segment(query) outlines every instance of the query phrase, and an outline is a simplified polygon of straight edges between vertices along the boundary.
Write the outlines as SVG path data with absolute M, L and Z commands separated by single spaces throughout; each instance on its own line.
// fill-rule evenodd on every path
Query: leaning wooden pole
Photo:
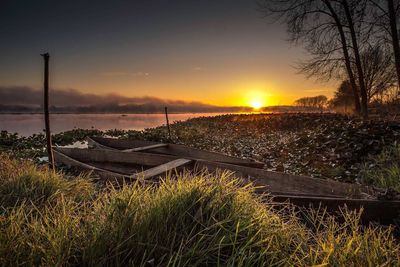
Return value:
M 54 158 L 52 148 L 52 144 L 50 128 L 49 109 L 49 85 L 48 87 L 49 81 L 49 61 L 50 55 L 47 53 L 43 54 L 40 55 L 43 56 L 44 60 L 44 109 L 45 129 L 47 145 L 47 151 L 49 162 L 50 168 L 54 169 L 55 164 L 54 163 Z
M 171 132 L 170 128 L 168 114 L 168 110 L 166 106 L 165 109 L 165 113 L 167 126 L 168 132 L 168 139 L 171 140 Z

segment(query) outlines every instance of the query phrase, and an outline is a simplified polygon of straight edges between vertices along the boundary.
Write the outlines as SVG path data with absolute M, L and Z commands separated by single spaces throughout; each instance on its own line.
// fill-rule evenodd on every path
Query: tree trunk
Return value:
M 351 63 L 345 34 L 343 28 L 343 27 L 338 16 L 336 12 L 333 8 L 329 0 L 324 0 L 324 2 L 328 8 L 331 13 L 331 14 L 335 21 L 341 40 L 342 48 L 345 61 L 345 64 L 350 83 L 353 92 L 354 100 L 355 111 L 358 115 L 359 114 L 361 109 L 360 100 L 354 75 L 351 67 Z
M 387 0 L 388 8 L 388 13 L 391 32 L 393 49 L 394 53 L 395 63 L 398 80 L 398 85 L 400 88 L 400 48 L 398 32 L 397 25 L 396 16 L 396 12 L 394 6 L 394 1 L 392 0 Z
M 360 55 L 357 39 L 356 33 L 354 28 L 354 24 L 348 4 L 347 0 L 342 0 L 342 4 L 344 8 L 345 13 L 350 31 L 351 39 L 354 52 L 355 61 L 358 74 L 359 85 L 361 97 L 361 112 L 364 118 L 368 118 L 368 101 L 366 88 L 362 65 Z

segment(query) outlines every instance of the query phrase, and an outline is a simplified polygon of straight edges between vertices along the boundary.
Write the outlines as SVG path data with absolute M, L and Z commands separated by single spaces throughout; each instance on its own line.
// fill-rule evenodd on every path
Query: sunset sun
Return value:
M 254 99 L 252 100 L 251 101 L 250 106 L 255 109 L 257 110 L 261 108 L 263 105 L 262 101 L 259 99 Z

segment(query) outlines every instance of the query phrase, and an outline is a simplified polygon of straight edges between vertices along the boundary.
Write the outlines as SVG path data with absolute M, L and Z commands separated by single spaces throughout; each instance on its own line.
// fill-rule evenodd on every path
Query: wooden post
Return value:
M 171 132 L 169 123 L 168 112 L 167 107 L 165 107 L 165 113 L 167 126 L 168 132 L 168 137 L 171 142 Z
M 49 109 L 49 85 L 48 87 L 49 81 L 49 60 L 50 56 L 49 53 L 41 54 L 42 57 L 43 55 L 44 61 L 44 111 L 45 125 L 45 129 L 47 145 L 47 150 L 50 168 L 54 169 L 55 163 L 54 165 L 54 160 L 52 148 L 52 144 L 50 128 Z

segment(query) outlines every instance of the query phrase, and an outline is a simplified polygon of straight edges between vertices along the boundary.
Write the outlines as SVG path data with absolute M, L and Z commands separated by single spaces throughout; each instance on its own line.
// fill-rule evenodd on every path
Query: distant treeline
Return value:
M 306 107 L 310 107 L 314 108 L 323 109 L 325 106 L 327 102 L 327 97 L 323 95 L 318 95 L 320 96 L 310 97 L 304 97 L 299 99 L 295 101 L 295 105 L 297 106 Z

